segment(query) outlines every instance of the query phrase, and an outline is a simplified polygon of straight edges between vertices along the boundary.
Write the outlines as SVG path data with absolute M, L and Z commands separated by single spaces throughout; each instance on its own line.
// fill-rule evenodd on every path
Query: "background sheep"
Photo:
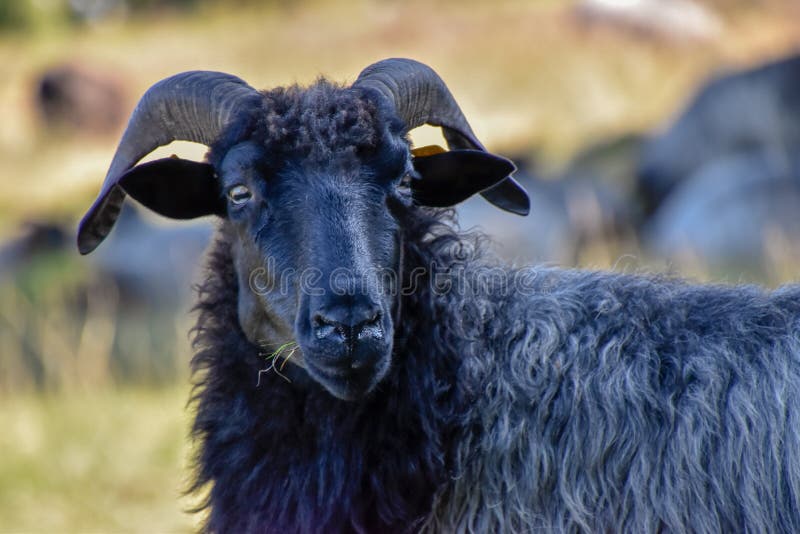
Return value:
M 164 354 L 178 352 L 185 343 L 189 321 L 188 312 L 194 299 L 192 285 L 197 282 L 200 263 L 212 233 L 210 221 L 199 221 L 177 227 L 155 224 L 132 204 L 123 208 L 115 233 L 101 250 L 86 261 L 80 261 L 74 253 L 73 226 L 62 221 L 28 222 L 5 243 L 0 242 L 0 292 L 6 313 L 0 313 L 0 324 L 6 339 L 15 342 L 3 351 L 5 365 L 10 374 L 25 375 L 36 388 L 56 388 L 59 380 L 64 380 L 72 387 L 96 387 L 105 380 L 132 380 L 167 383 L 186 373 L 173 358 L 164 358 Z M 8 291 L 15 285 L 21 289 L 22 295 Z
M 122 82 L 98 69 L 79 64 L 65 64 L 51 67 L 41 74 L 38 80 L 35 95 L 35 102 L 41 121 L 46 128 L 53 131 L 61 131 L 71 135 L 90 134 L 96 135 L 114 133 L 121 125 L 124 118 L 125 97 Z
M 649 212 L 653 211 L 673 188 L 711 161 L 745 151 L 758 151 L 770 158 L 772 165 L 786 164 L 800 143 L 800 122 L 794 119 L 800 115 L 800 101 L 795 88 L 800 84 L 800 56 L 792 55 L 779 60 L 744 70 L 718 76 L 703 86 L 671 125 L 644 148 L 640 166 L 640 187 Z
M 800 197 L 800 162 L 795 155 L 788 161 L 777 163 L 768 153 L 746 152 L 740 154 L 721 158 L 703 166 L 692 176 L 678 185 L 643 229 L 643 240 L 651 249 L 651 253 L 686 264 L 694 264 L 723 273 L 738 272 L 760 273 L 765 277 L 768 263 L 764 259 L 782 252 L 776 248 L 792 247 L 800 235 L 800 213 L 797 208 Z
M 536 159 L 527 154 L 512 155 L 512 159 L 518 167 L 515 176 L 531 195 L 531 213 L 522 220 L 512 214 L 494 209 L 477 199 L 469 199 L 457 207 L 459 225 L 465 229 L 476 228 L 486 233 L 492 241 L 492 248 L 502 257 L 512 262 L 523 263 L 547 263 L 557 265 L 574 265 L 580 263 L 580 258 L 602 243 L 605 247 L 615 243 L 632 242 L 643 218 L 635 176 L 635 162 L 643 142 L 639 135 L 623 135 L 590 145 L 575 154 L 564 168 L 556 173 L 537 168 Z
M 208 487 L 208 531 L 510 531 L 796 531 L 800 526 L 800 443 L 793 406 L 800 398 L 800 288 L 790 287 L 771 293 L 752 287 L 693 286 L 677 280 L 541 268 L 514 270 L 496 265 L 475 240 L 448 227 L 444 208 L 478 192 L 493 204 L 518 214 L 527 211 L 527 197 L 509 175 L 510 163 L 483 150 L 441 79 L 430 69 L 411 60 L 386 60 L 366 68 L 352 87 L 341 88 L 322 80 L 308 88 L 281 88 L 259 94 L 237 78 L 219 73 L 189 72 L 161 81 L 146 92 L 130 121 L 98 198 L 82 222 L 77 241 L 82 253 L 91 252 L 109 233 L 126 193 L 158 212 L 178 219 L 212 213 L 223 218 L 201 294 L 194 365 L 197 374 L 195 435 L 200 442 L 194 491 Z M 134 166 L 143 155 L 174 138 L 202 141 L 212 147 L 207 164 L 170 158 Z M 410 151 L 405 132 L 426 122 L 442 126 L 452 151 Z M 397 280 L 370 275 L 395 272 Z
M 762 278 L 774 262 L 766 258 L 792 254 L 800 240 L 793 200 L 800 196 L 800 180 L 796 155 L 800 142 L 800 108 L 795 89 L 800 82 L 800 56 L 792 55 L 782 59 L 718 77 L 705 84 L 669 128 L 649 141 L 642 151 L 639 176 L 639 189 L 645 215 L 640 234 L 645 250 L 685 267 L 710 269 L 718 273 L 745 273 Z

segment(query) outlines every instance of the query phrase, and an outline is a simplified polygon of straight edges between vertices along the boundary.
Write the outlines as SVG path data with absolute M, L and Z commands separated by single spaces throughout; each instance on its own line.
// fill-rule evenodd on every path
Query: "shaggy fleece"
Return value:
M 758 288 L 690 284 L 680 280 L 635 275 L 539 268 L 517 270 L 495 266 L 477 238 L 448 229 L 446 212 L 395 205 L 404 238 L 404 271 L 428 267 L 415 292 L 401 297 L 393 366 L 384 382 L 367 399 L 353 403 L 336 400 L 289 363 L 284 374 L 264 373 L 263 349 L 246 341 L 235 314 L 238 289 L 224 222 L 209 258 L 206 282 L 201 286 L 193 365 L 196 380 L 194 437 L 198 440 L 194 491 L 207 491 L 207 532 L 224 532 L 799 532 L 800 524 L 800 287 L 790 286 L 771 292 Z M 524 288 L 497 285 L 492 277 L 470 275 L 490 267 L 524 282 Z M 452 275 L 467 281 L 451 292 L 435 289 L 432 275 Z

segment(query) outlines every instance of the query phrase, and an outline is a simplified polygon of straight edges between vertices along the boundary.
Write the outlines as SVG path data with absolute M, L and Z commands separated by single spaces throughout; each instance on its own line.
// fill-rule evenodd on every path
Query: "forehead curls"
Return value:
M 358 155 L 373 152 L 380 142 L 385 121 L 381 120 L 380 112 L 374 103 L 364 98 L 357 92 L 321 79 L 309 87 L 303 88 L 296 85 L 278 88 L 263 93 L 263 109 L 267 110 L 257 124 L 255 136 L 261 139 L 269 153 L 277 155 L 301 157 L 309 163 L 323 163 L 348 155 Z

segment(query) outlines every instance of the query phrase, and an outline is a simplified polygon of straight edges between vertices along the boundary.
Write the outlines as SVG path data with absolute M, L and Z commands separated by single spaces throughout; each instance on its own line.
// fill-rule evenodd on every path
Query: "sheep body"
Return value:
M 796 405 L 800 399 L 800 288 L 788 287 L 769 293 L 755 287 L 698 286 L 675 280 L 633 275 L 537 268 L 503 271 L 513 279 L 525 278 L 525 290 L 498 291 L 472 272 L 492 265 L 467 236 L 443 231 L 440 224 L 415 208 L 406 214 L 408 267 L 436 264 L 444 272 L 456 272 L 469 282 L 458 291 L 436 292 L 424 283 L 403 301 L 404 317 L 395 348 L 397 360 L 385 383 L 368 400 L 355 404 L 339 401 L 295 375 L 291 384 L 275 373 L 256 379 L 265 362 L 241 333 L 235 315 L 236 283 L 224 239 L 219 240 L 200 307 L 197 408 L 194 432 L 201 442 L 196 489 L 213 480 L 209 531 L 400 531 L 421 529 L 442 532 L 751 531 L 792 532 L 800 528 L 800 443 Z M 465 260 L 464 246 L 479 253 Z
M 681 281 L 605 273 L 536 270 L 535 295 L 524 298 L 513 297 L 492 307 L 492 319 L 484 332 L 487 341 L 473 347 L 467 364 L 484 391 L 470 411 L 469 430 L 457 440 L 455 479 L 442 487 L 428 525 L 435 531 L 654 532 L 795 532 L 800 526 L 800 478 L 797 404 L 800 400 L 800 287 L 787 287 L 769 294 L 756 287 L 694 286 Z
M 80 251 L 89 253 L 108 234 L 126 192 L 159 212 L 177 218 L 213 213 L 222 219 L 199 298 L 193 366 L 195 379 L 193 435 L 198 443 L 194 491 L 208 490 L 206 530 L 214 532 L 573 532 L 800 531 L 800 444 L 796 435 L 800 345 L 800 286 L 769 293 L 754 287 L 694 286 L 675 279 L 539 268 L 513 269 L 498 265 L 481 246 L 482 237 L 454 231 L 444 210 L 474 193 L 516 214 L 528 211 L 527 195 L 508 175 L 514 166 L 483 150 L 440 79 L 424 64 L 394 59 L 368 66 L 351 89 L 321 81 L 307 89 L 291 88 L 258 93 L 230 74 L 189 72 L 161 81 L 147 92 L 130 121 L 101 192 L 78 231 Z M 161 160 L 131 168 L 138 157 L 164 141 L 166 133 L 211 144 L 207 163 Z M 423 123 L 441 124 L 452 152 L 425 156 L 411 153 L 406 131 Z M 292 272 L 288 285 L 259 291 L 249 278 L 266 264 L 272 280 Z M 340 293 L 330 279 L 344 268 L 361 289 Z M 188 101 L 193 111 L 220 106 L 200 119 L 216 134 L 197 132 L 197 115 L 182 113 Z M 400 284 L 368 278 L 367 267 L 400 274 Z M 286 366 L 275 351 L 289 340 L 301 350 Z M 300 272 L 330 273 L 327 281 L 304 284 Z M 240 110 L 224 130 L 218 127 L 232 109 Z M 215 98 L 222 93 L 240 95 L 235 100 Z

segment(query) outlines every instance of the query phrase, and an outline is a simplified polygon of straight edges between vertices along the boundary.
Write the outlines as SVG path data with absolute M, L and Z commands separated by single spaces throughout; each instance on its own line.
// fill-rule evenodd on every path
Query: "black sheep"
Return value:
M 99 197 L 78 232 L 81 252 L 90 252 L 109 232 L 126 192 L 156 211 L 178 218 L 216 213 L 222 220 L 201 291 L 196 339 L 193 435 L 200 441 L 194 491 L 208 490 L 206 530 L 214 532 L 610 532 L 800 531 L 800 420 L 800 287 L 790 287 L 771 293 L 752 287 L 693 286 L 673 279 L 540 268 L 514 269 L 495 263 L 476 237 L 454 231 L 444 208 L 478 192 L 503 209 L 525 214 L 528 197 L 510 177 L 511 163 L 483 150 L 442 81 L 429 68 L 409 60 L 387 60 L 367 68 L 351 88 L 326 83 L 257 93 L 238 79 L 218 73 L 188 73 L 162 81 L 144 95 L 124 137 Z M 177 137 L 211 145 L 207 164 L 168 159 L 132 167 L 143 155 Z M 451 151 L 411 150 L 406 133 L 423 122 L 442 126 Z

